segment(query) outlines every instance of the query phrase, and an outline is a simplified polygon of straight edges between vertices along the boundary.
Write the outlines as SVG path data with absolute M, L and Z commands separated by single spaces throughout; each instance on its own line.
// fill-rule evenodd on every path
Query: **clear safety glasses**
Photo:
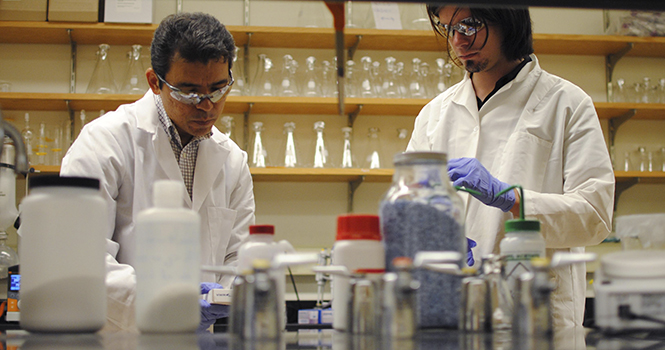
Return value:
M 213 92 L 209 94 L 186 93 L 170 84 L 164 79 L 160 75 L 156 74 L 159 80 L 168 86 L 171 90 L 170 95 L 176 100 L 182 103 L 192 105 L 197 105 L 204 101 L 205 99 L 209 99 L 212 103 L 216 103 L 226 96 L 234 82 L 231 72 L 229 70 L 230 82 L 220 89 Z
M 465 18 L 461 20 L 457 23 L 453 25 L 444 24 L 440 22 L 438 18 L 434 17 L 433 18 L 437 30 L 443 37 L 448 37 L 450 32 L 454 34 L 453 30 L 466 36 L 473 36 L 485 27 L 485 23 L 476 19 L 472 17 Z

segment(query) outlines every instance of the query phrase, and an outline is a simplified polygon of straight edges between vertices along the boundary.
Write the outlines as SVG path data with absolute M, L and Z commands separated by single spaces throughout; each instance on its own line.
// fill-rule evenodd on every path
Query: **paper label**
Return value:
M 372 2 L 371 4 L 376 26 L 377 29 L 395 29 L 399 30 L 402 29 L 398 4 L 393 2 L 388 3 L 380 2 Z

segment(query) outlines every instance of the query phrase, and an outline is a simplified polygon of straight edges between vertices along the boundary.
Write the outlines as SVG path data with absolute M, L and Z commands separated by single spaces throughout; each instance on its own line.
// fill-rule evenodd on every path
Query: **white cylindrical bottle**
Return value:
M 106 289 L 105 284 L 106 268 L 105 264 L 106 246 L 105 238 L 108 233 L 108 215 L 107 204 L 99 193 L 100 183 L 97 179 L 74 177 L 62 177 L 55 175 L 33 177 L 28 181 L 31 192 L 22 202 L 19 254 L 21 258 L 21 286 L 20 295 L 21 327 L 29 331 L 42 332 L 94 332 L 102 328 L 106 321 Z
M 545 258 L 545 242 L 540 230 L 540 222 L 536 220 L 525 220 L 519 219 L 506 221 L 505 226 L 505 236 L 500 243 L 500 254 L 505 260 L 505 274 L 507 282 L 512 294 L 514 295 L 515 280 L 524 272 L 532 272 L 531 259 L 537 257 Z
M 275 230 L 273 225 L 252 225 L 248 228 L 250 234 L 238 250 L 238 270 L 240 273 L 253 269 L 253 262 L 258 259 L 270 261 L 278 254 L 283 253 L 291 253 L 296 252 L 294 248 L 288 241 L 284 240 L 277 242 L 274 241 L 274 234 Z M 278 304 L 279 312 L 281 316 L 279 317 L 281 330 L 286 328 L 286 317 L 285 294 L 286 285 L 285 280 L 285 273 L 284 269 L 274 269 L 270 271 L 271 277 L 276 279 Z
M 359 215 L 343 215 L 338 217 L 336 242 L 333 246 L 332 255 L 332 265 L 339 266 L 344 266 L 352 273 L 360 270 L 367 275 L 376 274 L 377 280 L 385 271 L 385 253 L 381 238 L 379 222 L 379 217 L 375 215 Z M 333 275 L 332 287 L 333 328 L 340 331 L 347 331 L 347 305 L 349 298 L 349 278 Z
M 178 181 L 161 180 L 154 183 L 153 202 L 154 206 L 139 213 L 136 220 L 136 255 L 134 264 L 137 282 L 136 299 L 136 323 L 139 330 L 145 333 L 184 332 L 195 332 L 200 322 L 200 308 L 199 304 L 200 294 L 200 218 L 198 213 L 183 206 L 183 198 L 186 193 L 184 185 Z

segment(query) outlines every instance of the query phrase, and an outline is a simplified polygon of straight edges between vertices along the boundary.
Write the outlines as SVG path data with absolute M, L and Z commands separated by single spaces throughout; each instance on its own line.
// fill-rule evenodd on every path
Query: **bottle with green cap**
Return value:
M 520 192 L 520 215 L 518 219 L 505 221 L 505 236 L 500 243 L 500 254 L 505 262 L 505 276 L 512 295 L 514 295 L 515 280 L 522 274 L 526 272 L 532 272 L 533 268 L 531 264 L 531 259 L 536 257 L 545 258 L 545 242 L 540 230 L 540 222 L 537 220 L 526 220 L 524 217 L 524 204 L 525 200 L 522 187 L 518 185 L 508 187 L 505 191 L 518 188 Z

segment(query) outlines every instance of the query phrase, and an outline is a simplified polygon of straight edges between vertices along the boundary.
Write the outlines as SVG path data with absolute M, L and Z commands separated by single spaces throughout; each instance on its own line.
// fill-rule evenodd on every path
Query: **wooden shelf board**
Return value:
M 349 182 L 359 180 L 364 177 L 363 181 L 368 182 L 391 182 L 392 179 L 393 169 L 363 169 L 319 168 L 292 168 L 271 167 L 267 168 L 249 168 L 254 181 L 269 182 Z
M 636 114 L 631 119 L 650 119 L 652 120 L 665 119 L 665 104 L 654 104 L 632 103 L 617 103 L 597 102 L 593 104 L 596 108 L 597 113 L 600 119 L 609 119 L 614 117 L 618 117 L 627 113 L 634 109 L 636 110 Z
M 644 184 L 661 184 L 665 183 L 665 172 L 651 172 L 629 171 L 615 171 L 615 177 L 617 183 L 622 182 L 632 181 L 634 179 L 638 179 L 638 182 Z

